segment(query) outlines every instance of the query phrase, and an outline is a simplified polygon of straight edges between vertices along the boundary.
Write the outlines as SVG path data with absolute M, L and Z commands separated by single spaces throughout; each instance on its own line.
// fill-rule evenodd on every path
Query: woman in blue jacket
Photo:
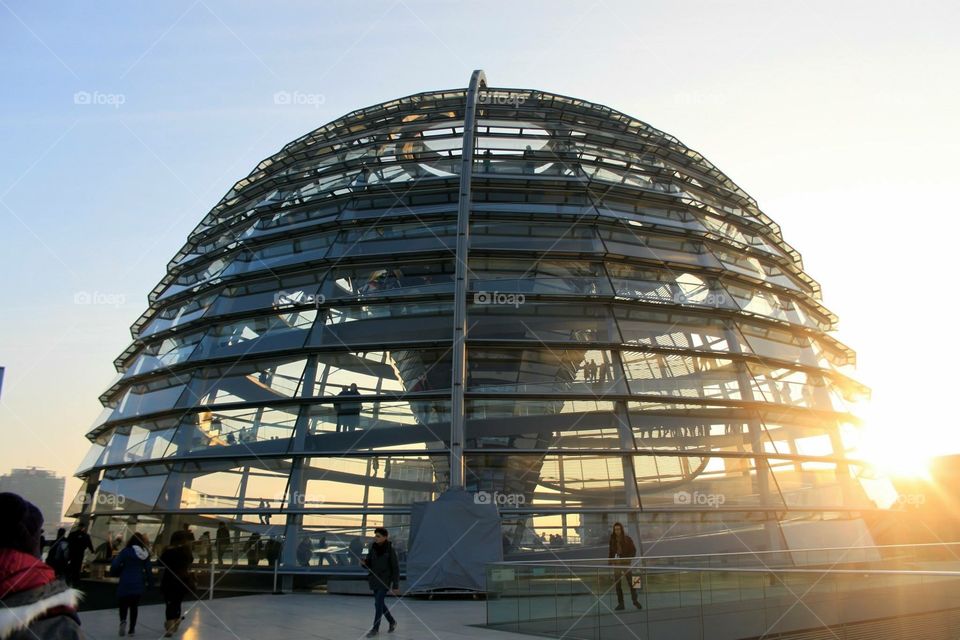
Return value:
M 130 538 L 125 548 L 112 559 L 111 574 L 120 577 L 117 592 L 120 618 L 119 635 L 134 635 L 138 614 L 138 606 L 141 597 L 147 587 L 153 588 L 153 579 L 149 548 L 146 537 L 143 533 L 136 532 Z M 130 614 L 129 623 L 129 629 L 127 629 L 127 617 L 128 609 Z

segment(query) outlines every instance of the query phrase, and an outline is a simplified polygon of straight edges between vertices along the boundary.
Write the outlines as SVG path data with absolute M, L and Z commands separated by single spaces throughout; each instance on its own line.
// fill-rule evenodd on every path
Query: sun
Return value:
M 880 474 L 893 478 L 931 480 L 931 465 L 934 458 L 941 453 L 938 449 L 943 445 L 933 434 L 918 428 L 909 428 L 908 423 L 893 419 L 884 419 L 873 406 L 862 412 L 863 424 L 856 442 L 854 454 L 873 466 Z
M 920 451 L 907 447 L 902 443 L 897 444 L 895 440 L 887 439 L 879 446 L 866 445 L 861 451 L 863 458 L 874 466 L 881 474 L 894 478 L 931 480 L 930 471 L 932 456 Z

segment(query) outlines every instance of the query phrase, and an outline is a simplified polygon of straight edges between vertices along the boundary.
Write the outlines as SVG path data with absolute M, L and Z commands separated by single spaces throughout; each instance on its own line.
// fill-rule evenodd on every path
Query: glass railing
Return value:
M 493 563 L 487 566 L 487 625 L 497 629 L 565 638 L 613 639 L 623 637 L 650 640 L 685 638 L 752 638 L 799 630 L 867 624 L 896 617 L 949 615 L 960 621 L 960 544 L 930 544 L 680 556 L 635 559 L 626 566 L 611 566 L 606 558 L 589 560 Z M 631 583 L 636 589 L 635 604 L 630 596 Z M 617 581 L 624 596 L 618 598 Z

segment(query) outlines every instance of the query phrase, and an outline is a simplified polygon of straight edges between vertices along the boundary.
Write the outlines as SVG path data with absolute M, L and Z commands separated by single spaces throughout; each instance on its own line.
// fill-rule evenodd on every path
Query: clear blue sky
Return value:
M 841 335 L 860 355 L 860 377 L 874 388 L 873 432 L 901 451 L 905 439 L 936 452 L 960 451 L 955 417 L 942 409 L 955 394 L 954 284 L 957 229 L 958 85 L 960 8 L 952 2 L 510 2 L 228 3 L 209 0 L 153 3 L 0 1 L 0 269 L 0 365 L 8 367 L 0 410 L 0 469 L 37 464 L 71 476 L 87 447 L 83 434 L 99 411 L 98 396 L 114 376 L 112 361 L 130 341 L 128 329 L 189 232 L 232 183 L 288 141 L 358 107 L 425 90 L 464 86 L 473 68 L 484 68 L 492 85 L 539 88 L 604 103 L 662 128 L 701 152 L 753 195 L 805 257 L 807 270 L 822 283 L 826 302 L 841 318 Z M 301 105 L 276 104 L 278 91 L 300 96 Z M 98 304 L 77 304 L 86 293 Z

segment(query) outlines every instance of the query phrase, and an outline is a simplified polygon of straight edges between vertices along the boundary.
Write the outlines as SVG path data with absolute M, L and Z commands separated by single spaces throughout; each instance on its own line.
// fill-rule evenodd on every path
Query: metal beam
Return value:
M 465 437 L 465 407 L 464 398 L 466 371 L 466 303 L 469 274 L 468 260 L 469 242 L 469 219 L 471 200 L 471 187 L 475 141 L 476 104 L 479 90 L 487 86 L 485 73 L 481 70 L 474 70 L 466 93 L 458 206 L 455 285 L 453 348 L 453 372 L 451 407 L 450 474 L 449 485 L 451 489 L 463 488 L 465 482 L 463 452 L 463 445 Z

